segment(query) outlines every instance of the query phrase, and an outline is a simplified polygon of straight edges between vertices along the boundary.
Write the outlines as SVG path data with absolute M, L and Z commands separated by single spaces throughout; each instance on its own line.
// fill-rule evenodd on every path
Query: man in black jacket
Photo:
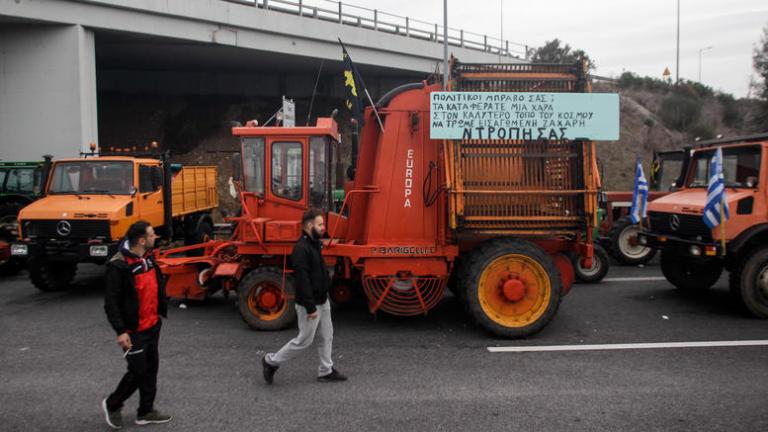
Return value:
M 167 314 L 167 303 L 162 276 L 151 252 L 157 237 L 151 225 L 143 220 L 132 224 L 120 246 L 120 250 L 108 261 L 105 279 L 105 310 L 109 322 L 117 334 L 117 344 L 123 349 L 123 357 L 127 362 L 127 371 L 113 393 L 103 400 L 102 407 L 108 425 L 116 430 L 122 427 L 121 409 L 124 403 L 138 388 L 140 397 L 136 424 L 143 425 L 169 422 L 173 417 L 159 413 L 153 408 L 159 362 L 158 344 L 162 318 Z
M 324 382 L 345 381 L 347 378 L 335 369 L 331 358 L 333 331 L 328 293 L 331 281 L 321 253 L 322 245 L 320 238 L 324 231 L 324 222 L 322 214 L 318 210 L 311 209 L 302 216 L 303 234 L 294 247 L 291 257 L 291 263 L 294 271 L 295 297 L 299 334 L 285 345 L 276 353 L 268 353 L 262 358 L 263 374 L 266 383 L 272 384 L 274 375 L 279 367 L 311 346 L 316 336 L 319 344 L 318 349 L 320 362 L 317 381 Z

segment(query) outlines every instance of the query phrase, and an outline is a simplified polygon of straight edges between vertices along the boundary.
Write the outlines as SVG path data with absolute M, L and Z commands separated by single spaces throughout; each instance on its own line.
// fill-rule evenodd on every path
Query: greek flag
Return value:
M 635 181 L 632 202 L 630 213 L 631 219 L 634 224 L 638 223 L 647 216 L 648 184 L 644 174 L 642 164 L 639 157 L 636 164 Z
M 703 218 L 706 225 L 711 229 L 719 225 L 721 221 L 721 202 L 724 206 L 722 220 L 727 220 L 729 217 L 729 210 L 726 197 L 723 169 L 723 158 L 722 149 L 718 147 L 710 163 L 710 169 L 706 203 L 704 209 L 704 214 Z

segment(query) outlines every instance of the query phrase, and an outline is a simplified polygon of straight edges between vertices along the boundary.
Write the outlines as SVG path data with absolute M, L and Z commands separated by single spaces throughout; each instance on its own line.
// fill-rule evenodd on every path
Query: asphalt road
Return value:
M 403 318 L 380 315 L 374 319 L 364 308 L 334 310 L 336 366 L 351 378 L 347 383 L 322 384 L 315 381 L 316 357 L 313 352 L 278 370 L 273 387 L 263 384 L 258 358 L 266 350 L 274 350 L 295 335 L 295 331 L 251 332 L 238 316 L 233 299 L 219 297 L 181 310 L 176 302 L 163 326 L 157 407 L 176 416 L 169 425 L 143 426 L 152 430 L 207 431 L 214 430 L 251 431 L 434 431 L 603 430 L 672 431 L 679 430 L 768 431 L 768 346 L 525 353 L 490 353 L 487 346 L 563 345 L 768 339 L 768 322 L 749 318 L 730 303 L 724 277 L 711 291 L 699 296 L 685 296 L 662 280 L 627 280 L 575 286 L 552 323 L 535 337 L 516 341 L 497 339 L 471 324 L 453 297 L 448 297 L 427 317 Z M 100 267 L 82 266 L 74 288 L 64 293 L 41 293 L 31 286 L 25 273 L 0 280 L 0 431 L 79 431 L 106 430 L 99 403 L 113 388 L 124 371 L 124 364 L 102 310 Z M 607 278 L 660 277 L 657 265 L 643 268 L 613 267 Z M 140 429 L 133 423 L 138 396 L 134 396 L 123 411 L 127 430 Z

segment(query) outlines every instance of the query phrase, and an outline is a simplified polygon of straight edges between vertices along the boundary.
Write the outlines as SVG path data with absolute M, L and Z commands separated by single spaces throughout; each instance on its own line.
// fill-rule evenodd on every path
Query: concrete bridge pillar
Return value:
M 37 160 L 41 158 L 40 148 L 57 158 L 75 157 L 78 147 L 85 152 L 92 141 L 98 144 L 95 48 L 93 32 L 79 25 L 39 25 L 3 23 L 0 28 L 0 160 Z

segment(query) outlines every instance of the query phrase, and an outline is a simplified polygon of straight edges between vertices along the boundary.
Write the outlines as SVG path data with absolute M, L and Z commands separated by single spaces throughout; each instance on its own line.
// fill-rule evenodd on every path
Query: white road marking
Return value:
M 489 347 L 487 347 L 488 351 L 493 353 L 502 352 L 541 352 L 564 351 L 581 351 L 614 350 L 651 349 L 674 348 L 720 347 L 768 346 L 768 340 L 743 340 L 739 341 L 720 341 L 686 342 L 648 343 L 616 344 L 576 345 L 532 346 Z
M 622 282 L 645 281 L 663 281 L 667 279 L 664 277 L 658 276 L 656 277 L 624 277 L 610 278 L 606 278 L 601 281 L 605 282 Z

